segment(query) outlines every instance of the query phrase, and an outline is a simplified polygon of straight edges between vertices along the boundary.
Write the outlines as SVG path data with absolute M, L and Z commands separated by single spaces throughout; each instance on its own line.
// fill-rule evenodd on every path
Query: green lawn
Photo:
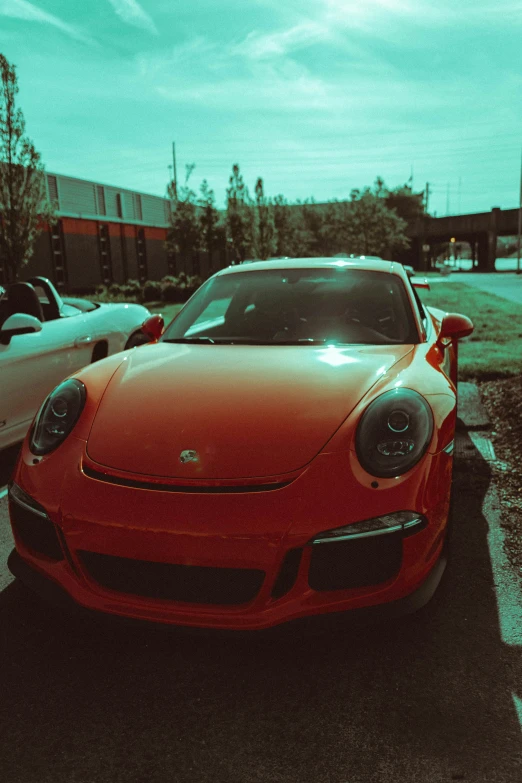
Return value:
M 460 312 L 471 318 L 475 327 L 474 333 L 461 342 L 459 350 L 459 376 L 462 380 L 471 379 L 488 380 L 522 374 L 522 308 L 518 305 L 491 294 L 470 287 L 462 283 L 433 283 L 430 291 L 420 289 L 419 294 L 424 303 L 450 312 Z

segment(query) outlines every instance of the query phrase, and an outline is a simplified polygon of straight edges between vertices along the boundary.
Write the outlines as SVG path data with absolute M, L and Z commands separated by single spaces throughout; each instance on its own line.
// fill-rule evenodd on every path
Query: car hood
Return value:
M 410 350 L 413 346 L 355 346 L 347 347 L 183 345 L 161 343 L 132 350 L 111 378 L 100 404 L 88 439 L 87 452 L 90 459 L 108 468 L 148 476 L 194 479 L 232 479 L 270 477 L 297 470 L 313 459 L 373 384 Z

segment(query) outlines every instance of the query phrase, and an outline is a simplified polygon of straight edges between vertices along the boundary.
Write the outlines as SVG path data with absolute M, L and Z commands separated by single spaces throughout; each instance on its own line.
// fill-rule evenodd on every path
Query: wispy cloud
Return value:
M 141 55 L 138 59 L 139 72 L 147 88 L 166 101 L 231 111 L 240 106 L 243 112 L 294 114 L 298 116 L 300 112 L 319 112 L 321 116 L 341 116 L 346 120 L 374 109 L 399 109 L 423 99 L 425 104 L 438 108 L 442 105 L 439 95 L 426 98 L 423 89 L 395 73 L 394 69 L 375 62 L 374 67 L 353 71 L 348 85 L 345 74 L 319 74 L 287 55 L 291 45 L 297 46 L 297 36 L 280 35 L 268 36 L 251 35 L 229 52 L 219 45 L 199 36 L 175 48 L 168 54 Z M 246 49 L 251 44 L 253 52 Z
M 74 39 L 90 44 L 95 44 L 95 42 L 79 28 L 73 25 L 67 23 L 58 17 L 43 10 L 27 0 L 0 0 L 0 16 L 10 17 L 26 21 L 47 24 L 55 27 Z
M 461 0 L 457 3 L 453 0 L 392 0 L 315 0 L 311 0 L 315 13 L 328 25 L 341 25 L 346 29 L 358 29 L 369 33 L 376 32 L 379 37 L 391 25 L 413 25 L 426 28 L 440 28 L 451 27 L 457 24 L 463 24 L 467 26 L 480 27 L 495 21 L 506 24 L 502 14 L 507 13 L 520 17 L 522 6 L 521 0 Z
M 302 108 L 326 108 L 330 101 L 328 85 L 319 77 L 312 76 L 306 67 L 288 57 L 264 58 L 261 53 L 273 47 L 260 39 L 257 50 L 260 57 L 252 57 L 239 45 L 230 51 L 223 48 L 220 44 L 199 36 L 176 47 L 168 54 L 141 55 L 137 60 L 140 75 L 151 89 L 164 99 L 208 107 L 233 107 L 242 106 L 244 110 L 277 108 L 283 110 Z
M 263 34 L 256 31 L 251 31 L 242 42 L 232 47 L 231 53 L 242 55 L 252 59 L 261 59 L 287 55 L 291 52 L 319 43 L 327 41 L 332 36 L 329 28 L 317 22 L 311 21 L 305 21 L 286 29 Z
M 128 24 L 147 31 L 153 34 L 157 35 L 158 31 L 154 22 L 150 16 L 140 5 L 136 0 L 109 0 L 109 1 L 115 12 L 122 20 Z

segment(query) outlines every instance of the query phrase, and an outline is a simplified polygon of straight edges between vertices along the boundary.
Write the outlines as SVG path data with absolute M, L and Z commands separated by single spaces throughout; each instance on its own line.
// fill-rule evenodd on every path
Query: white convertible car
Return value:
M 0 287 L 0 450 L 23 439 L 39 406 L 53 388 L 61 381 L 84 366 L 107 356 L 147 341 L 140 328 L 150 314 L 146 308 L 135 304 L 96 304 L 86 300 L 66 298 L 62 299 L 50 281 L 40 276 L 26 282 L 12 283 L 5 292 Z

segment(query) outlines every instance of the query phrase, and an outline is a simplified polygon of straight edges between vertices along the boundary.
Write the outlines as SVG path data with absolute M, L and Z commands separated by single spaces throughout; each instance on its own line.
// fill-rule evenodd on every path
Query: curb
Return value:
M 491 430 L 491 422 L 487 413 L 481 401 L 478 387 L 475 383 L 467 382 L 458 382 L 458 389 L 457 416 L 457 429 L 469 431 L 470 430 Z

